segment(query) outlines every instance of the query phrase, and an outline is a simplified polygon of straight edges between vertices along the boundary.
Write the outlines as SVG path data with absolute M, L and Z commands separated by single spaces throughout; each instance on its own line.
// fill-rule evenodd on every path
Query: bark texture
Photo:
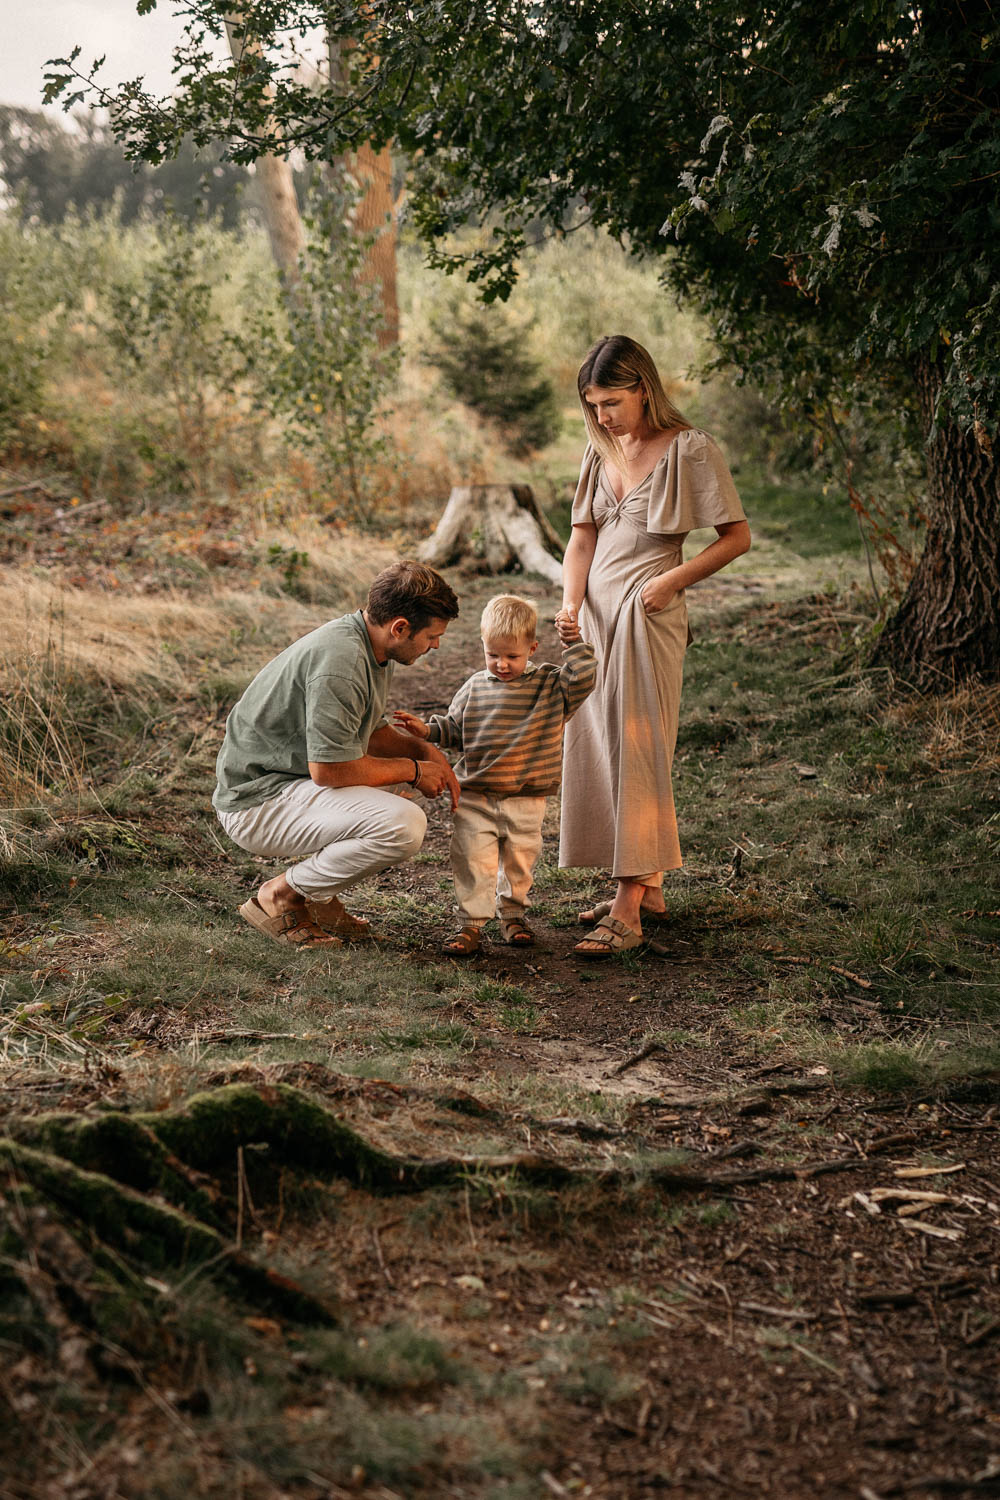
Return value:
M 396 346 L 399 339 L 399 319 L 396 260 L 396 233 L 392 192 L 391 150 L 387 147 L 377 152 L 366 143 L 347 162 L 348 168 L 362 186 L 363 192 L 355 217 L 355 232 L 360 236 L 375 235 L 366 256 L 362 279 L 379 286 L 383 316 L 383 325 L 379 332 L 379 346 L 384 349 Z
M 519 567 L 559 584 L 562 576 L 560 539 L 537 505 L 530 487 L 523 485 L 484 485 L 454 487 L 436 530 L 420 550 L 420 558 L 434 567 L 445 567 L 468 557 L 484 572 L 503 573 Z
M 988 440 L 944 420 L 934 427 L 934 409 L 940 385 L 939 368 L 928 363 L 917 370 L 922 415 L 929 438 L 927 449 L 929 516 L 925 548 L 898 610 L 888 622 L 874 650 L 872 664 L 889 666 L 898 678 L 924 691 L 945 690 L 960 680 L 977 676 L 987 680 L 1000 677 L 1000 466 Z

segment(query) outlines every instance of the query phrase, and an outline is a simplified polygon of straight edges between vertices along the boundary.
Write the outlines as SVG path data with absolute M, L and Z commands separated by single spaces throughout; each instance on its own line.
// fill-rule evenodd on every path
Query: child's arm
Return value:
M 432 714 L 427 722 L 405 710 L 394 710 L 393 717 L 399 727 L 419 738 L 424 739 L 444 749 L 463 750 L 463 713 L 469 694 L 469 684 L 465 683 L 457 692 L 446 714 Z
M 427 723 L 417 716 L 405 710 L 393 710 L 393 720 L 397 726 L 419 739 L 429 739 L 429 727 Z
M 588 643 L 578 639 L 563 646 L 563 661 L 560 671 L 560 684 L 566 708 L 566 718 L 571 717 L 592 691 L 596 682 L 596 662 L 594 648 Z

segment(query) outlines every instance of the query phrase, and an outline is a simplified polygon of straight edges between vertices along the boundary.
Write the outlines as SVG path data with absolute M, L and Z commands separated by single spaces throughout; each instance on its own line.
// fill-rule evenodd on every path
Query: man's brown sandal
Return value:
M 526 922 L 518 916 L 509 916 L 500 918 L 501 935 L 504 942 L 511 946 L 518 947 L 524 947 L 533 946 L 535 942 L 534 934 Z
M 482 937 L 480 929 L 476 927 L 465 926 L 459 932 L 442 943 L 442 951 L 453 956 L 470 956 L 482 950 Z
M 310 918 L 305 908 L 297 908 L 272 916 L 267 914 L 255 896 L 239 907 L 239 914 L 252 926 L 265 935 L 278 942 L 302 948 L 336 948 L 342 946 L 342 939 L 325 931 Z
M 606 916 L 596 925 L 591 935 L 575 945 L 573 952 L 583 958 L 603 959 L 617 953 L 634 949 L 643 945 L 644 938 L 641 932 L 636 932 L 618 919 Z
M 310 919 L 325 932 L 350 942 L 365 941 L 373 939 L 375 935 L 370 922 L 347 911 L 337 897 L 325 902 L 307 901 L 306 906 Z

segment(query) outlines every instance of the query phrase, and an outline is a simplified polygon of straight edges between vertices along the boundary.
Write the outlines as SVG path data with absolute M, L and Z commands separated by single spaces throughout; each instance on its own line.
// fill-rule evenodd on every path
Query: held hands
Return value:
M 562 644 L 569 645 L 581 639 L 581 632 L 577 616 L 577 610 L 571 606 L 565 606 L 556 614 L 554 622 Z
M 436 798 L 446 791 L 449 795 L 453 812 L 457 806 L 460 795 L 459 785 L 451 767 L 442 757 L 441 759 L 421 760 L 416 761 L 417 771 L 417 778 L 414 785 L 426 798 Z
M 427 739 L 429 731 L 427 723 L 417 716 L 404 710 L 394 710 L 393 719 L 397 727 L 420 739 Z
M 677 585 L 672 581 L 672 573 L 668 572 L 651 579 L 641 589 L 640 598 L 647 616 L 659 613 L 666 609 L 679 591 Z

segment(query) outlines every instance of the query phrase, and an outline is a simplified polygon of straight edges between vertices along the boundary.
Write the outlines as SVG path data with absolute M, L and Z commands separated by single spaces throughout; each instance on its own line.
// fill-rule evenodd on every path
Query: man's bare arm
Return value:
M 371 735 L 367 754 L 353 761 L 325 763 L 308 762 L 310 777 L 316 785 L 337 788 L 355 786 L 385 787 L 403 783 L 415 785 L 426 797 L 436 797 L 447 789 L 454 809 L 459 797 L 458 785 L 450 765 L 437 747 L 403 733 L 387 725 L 382 725 Z

